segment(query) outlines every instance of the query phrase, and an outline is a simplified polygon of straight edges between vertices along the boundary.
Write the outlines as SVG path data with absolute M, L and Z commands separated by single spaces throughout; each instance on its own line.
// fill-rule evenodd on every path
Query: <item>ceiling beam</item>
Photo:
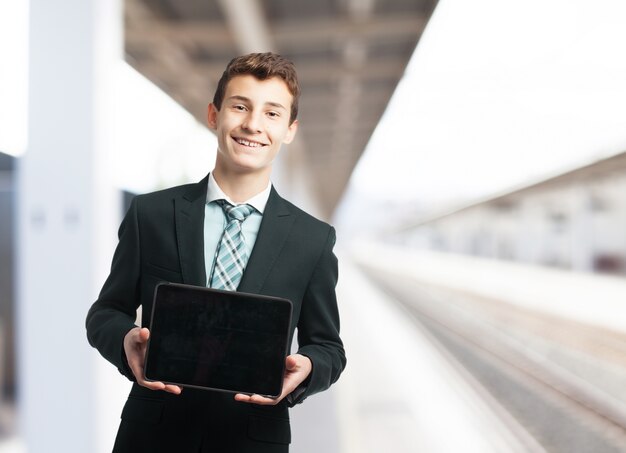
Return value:
M 274 49 L 272 41 L 263 12 L 258 0 L 219 0 L 220 5 L 228 22 L 230 30 L 235 39 L 238 48 L 241 54 L 245 54 L 255 52 L 266 52 Z
M 373 42 L 391 42 L 410 37 L 416 37 L 426 24 L 426 18 L 421 14 L 408 14 L 388 16 L 373 16 L 363 20 L 355 21 L 345 18 L 341 18 L 321 20 L 308 20 L 303 22 L 291 21 L 274 27 L 274 40 L 281 49 L 286 48 L 302 49 L 308 47 L 317 47 L 326 43 L 342 43 L 351 38 Z
M 312 19 L 305 21 L 292 21 L 287 23 L 260 25 L 255 27 L 255 34 L 259 29 L 265 38 L 249 38 L 240 31 L 244 16 L 235 16 L 235 25 L 229 20 L 229 26 L 213 21 L 176 22 L 153 19 L 144 24 L 140 22 L 126 30 L 126 42 L 146 45 L 153 45 L 165 41 L 172 43 L 204 43 L 213 46 L 236 44 L 248 48 L 260 47 L 254 44 L 255 39 L 259 39 L 259 44 L 285 52 L 292 49 L 299 51 L 322 48 L 326 44 L 340 44 L 349 38 L 363 39 L 369 42 L 396 42 L 400 40 L 417 38 L 426 24 L 427 17 L 420 13 L 408 13 L 399 15 L 373 16 L 360 21 L 355 21 L 348 18 L 322 19 Z M 232 0 L 220 0 L 229 5 Z
M 305 89 L 301 96 L 302 106 L 301 111 L 304 112 L 315 111 L 321 109 L 326 109 L 328 105 L 335 104 L 337 100 L 336 95 L 332 92 L 325 92 L 320 94 L 316 93 L 309 94 Z M 369 90 L 365 95 L 360 97 L 358 101 L 359 107 L 361 109 L 376 105 L 381 105 L 386 106 L 395 87 L 379 86 Z

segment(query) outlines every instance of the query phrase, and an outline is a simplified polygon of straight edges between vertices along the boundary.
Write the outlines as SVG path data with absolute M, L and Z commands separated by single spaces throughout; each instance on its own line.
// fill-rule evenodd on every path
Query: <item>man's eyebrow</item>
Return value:
M 265 104 L 273 107 L 280 108 L 284 110 L 288 110 L 281 104 L 276 102 L 268 102 Z
M 232 95 L 234 96 L 230 96 L 227 100 L 228 100 L 240 101 L 250 103 L 251 101 L 250 99 L 244 96 L 238 95 Z M 287 110 L 283 105 L 277 102 L 266 102 L 265 105 L 271 106 L 276 108 L 280 108 L 286 110 Z
M 246 97 L 239 95 L 232 95 L 234 96 L 230 96 L 227 100 L 236 100 L 246 102 L 250 102 L 250 99 Z

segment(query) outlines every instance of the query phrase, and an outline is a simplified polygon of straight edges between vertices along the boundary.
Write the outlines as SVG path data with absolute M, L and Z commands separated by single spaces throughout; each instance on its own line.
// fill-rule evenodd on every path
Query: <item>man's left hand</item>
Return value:
M 286 356 L 286 369 L 283 384 L 282 393 L 276 398 L 269 398 L 258 395 L 235 394 L 235 401 L 264 405 L 275 405 L 292 392 L 308 377 L 312 369 L 312 365 L 311 361 L 308 357 L 298 354 Z

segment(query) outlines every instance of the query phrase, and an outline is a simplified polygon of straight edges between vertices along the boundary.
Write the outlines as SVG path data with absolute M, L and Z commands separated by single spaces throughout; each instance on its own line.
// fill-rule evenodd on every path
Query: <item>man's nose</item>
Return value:
M 244 122 L 241 126 L 246 130 L 256 133 L 261 132 L 261 119 L 259 114 L 254 112 L 250 112 L 246 117 Z

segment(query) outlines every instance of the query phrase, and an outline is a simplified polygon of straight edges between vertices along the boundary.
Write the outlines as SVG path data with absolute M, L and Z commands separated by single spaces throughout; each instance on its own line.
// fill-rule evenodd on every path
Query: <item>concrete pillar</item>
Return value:
M 107 146 L 111 92 L 113 88 L 111 72 L 121 57 L 122 15 L 120 0 L 30 0 L 29 27 L 29 127 L 27 151 L 18 164 L 17 283 L 18 406 L 21 437 L 29 453 L 50 452 L 78 453 L 111 451 L 112 435 L 119 420 L 123 390 L 128 386 L 112 366 L 108 366 L 87 343 L 84 326 L 85 315 L 106 275 L 116 240 L 115 233 L 120 220 L 119 194 L 111 186 L 111 158 Z

